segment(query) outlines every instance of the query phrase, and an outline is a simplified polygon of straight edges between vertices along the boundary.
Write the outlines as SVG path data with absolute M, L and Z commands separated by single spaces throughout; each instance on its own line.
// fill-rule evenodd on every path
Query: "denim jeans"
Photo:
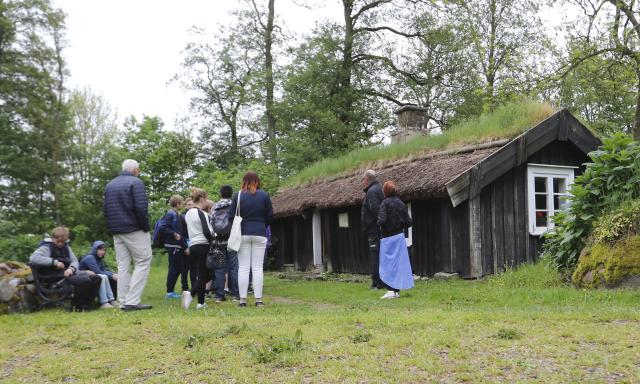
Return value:
M 238 256 L 236 251 L 227 250 L 226 267 L 226 271 L 228 275 L 228 288 L 231 294 L 235 298 L 239 298 L 238 273 Z
M 184 252 L 181 248 L 171 247 L 165 247 L 168 254 L 169 263 L 166 282 L 166 293 L 174 292 L 175 285 L 179 276 L 181 279 L 181 285 L 182 291 L 188 290 L 189 285 L 188 284 L 187 273 L 188 269 L 184 268 L 183 263 L 186 263 Z
M 104 304 L 109 302 L 115 300 L 113 292 L 109 281 L 109 277 L 107 275 L 99 274 L 96 275 L 102 279 L 99 289 L 98 293 L 98 297 L 100 304 Z

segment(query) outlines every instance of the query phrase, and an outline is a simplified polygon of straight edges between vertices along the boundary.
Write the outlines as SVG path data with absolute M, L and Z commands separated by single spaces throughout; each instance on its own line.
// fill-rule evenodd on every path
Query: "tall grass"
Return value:
M 554 109 L 550 104 L 527 100 L 504 105 L 492 112 L 463 122 L 437 135 L 416 138 L 404 144 L 393 144 L 385 146 L 368 147 L 357 149 L 340 157 L 323 160 L 311 165 L 285 181 L 284 186 L 292 186 L 324 177 L 363 167 L 374 162 L 399 159 L 414 154 L 444 149 L 454 145 L 462 145 L 476 142 L 515 137 L 535 124 L 545 119 L 554 113 Z

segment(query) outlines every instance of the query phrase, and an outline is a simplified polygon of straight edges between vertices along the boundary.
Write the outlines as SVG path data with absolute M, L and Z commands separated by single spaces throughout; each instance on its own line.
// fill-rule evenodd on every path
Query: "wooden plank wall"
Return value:
M 323 237 L 327 237 L 331 240 L 323 243 L 329 246 L 324 248 L 328 250 L 327 256 L 327 264 L 330 265 L 332 272 L 345 273 L 355 273 L 370 274 L 370 268 L 368 250 L 368 245 L 366 235 L 361 231 L 360 212 L 360 207 L 356 206 L 343 209 L 329 210 L 323 216 Z M 347 212 L 349 216 L 349 228 L 338 228 L 338 215 L 343 212 Z
M 275 241 L 274 246 L 276 253 L 276 263 L 278 268 L 282 268 L 283 264 L 294 264 L 297 270 L 305 270 L 313 264 L 312 233 L 312 223 L 311 218 L 304 218 L 301 216 L 294 216 L 275 220 L 271 227 L 272 235 L 272 242 Z

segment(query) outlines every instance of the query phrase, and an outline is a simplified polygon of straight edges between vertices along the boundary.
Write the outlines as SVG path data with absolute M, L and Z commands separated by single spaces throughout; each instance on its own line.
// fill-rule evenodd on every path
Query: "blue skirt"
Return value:
M 379 267 L 379 274 L 382 281 L 392 288 L 402 290 L 411 289 L 414 285 L 413 276 L 405 238 L 403 232 L 393 236 L 382 238 L 380 244 Z

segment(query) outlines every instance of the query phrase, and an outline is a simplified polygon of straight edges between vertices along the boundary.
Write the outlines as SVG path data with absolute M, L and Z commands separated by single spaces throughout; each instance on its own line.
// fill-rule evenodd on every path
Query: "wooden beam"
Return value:
M 481 200 L 479 195 L 469 200 L 469 230 L 470 252 L 470 278 L 477 278 L 482 277 L 483 273 L 482 268 L 482 231 L 481 208 Z

